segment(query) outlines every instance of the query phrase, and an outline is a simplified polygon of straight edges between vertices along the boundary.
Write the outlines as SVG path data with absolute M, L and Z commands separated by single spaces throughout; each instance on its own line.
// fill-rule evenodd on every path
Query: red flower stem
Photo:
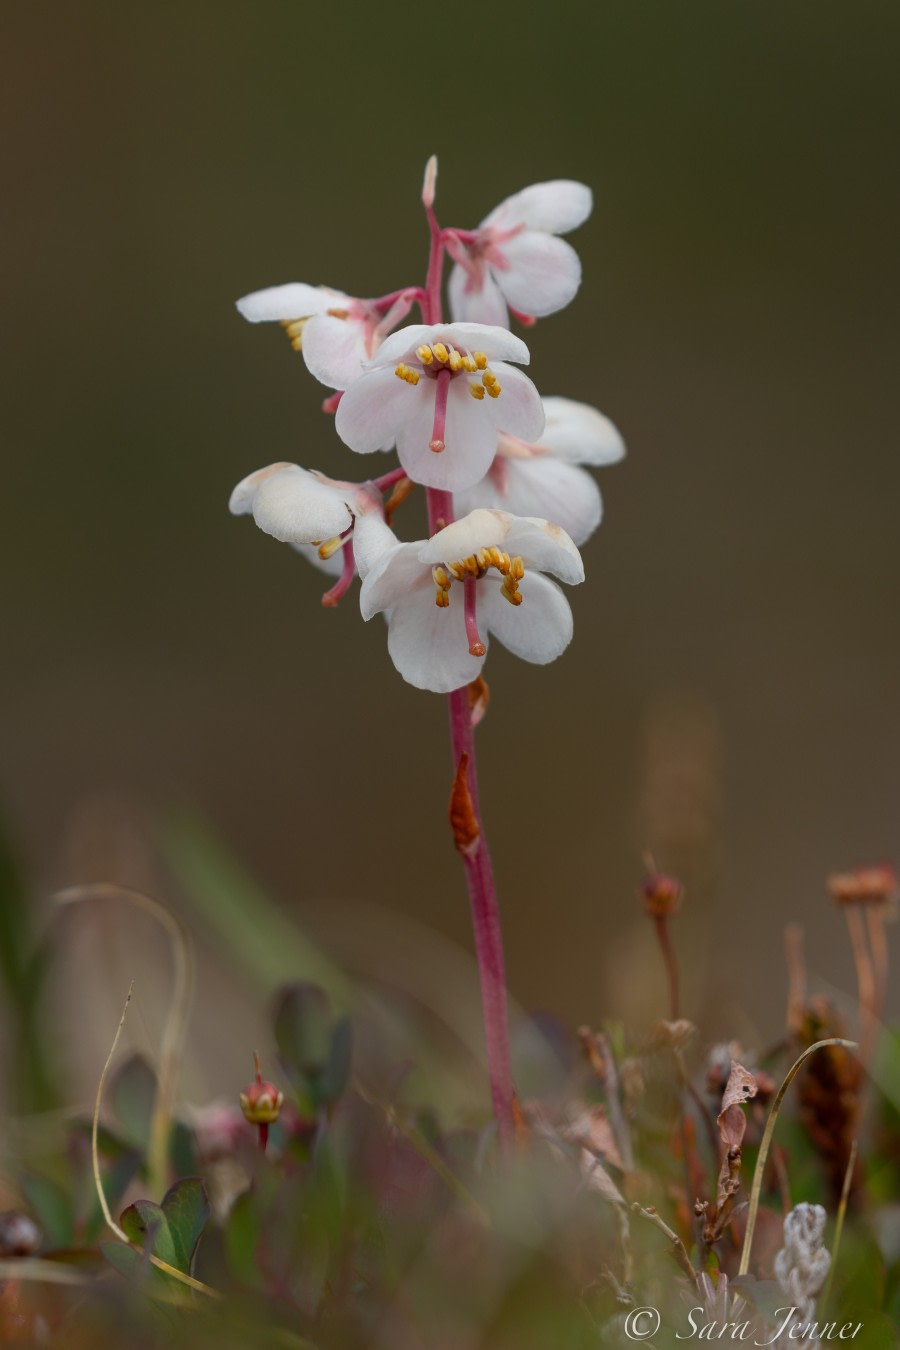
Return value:
M 333 586 L 322 595 L 321 602 L 324 607 L 336 607 L 351 585 L 355 572 L 354 554 L 352 540 L 348 540 L 343 546 L 343 562 L 341 574 Z
M 390 471 L 385 474 L 371 480 L 373 486 L 381 492 L 385 492 L 407 476 L 406 471 L 402 466 Z
M 266 1123 L 260 1123 L 258 1126 L 258 1141 L 260 1150 L 266 1152 L 269 1133 L 269 1125 Z
M 458 771 L 463 755 L 467 756 L 466 781 L 478 832 L 472 847 L 460 849 L 471 906 L 476 955 L 480 978 L 490 1090 L 501 1146 L 509 1146 L 514 1140 L 514 1090 L 510 1062 L 505 968 L 499 909 L 489 849 L 481 814 L 474 737 L 467 685 L 449 694 L 450 732 L 454 772 Z M 441 288 L 445 246 L 444 237 L 430 201 L 424 203 L 431 237 L 426 287 L 421 303 L 423 319 L 427 325 L 442 322 Z M 446 490 L 427 488 L 426 494 L 430 535 L 454 521 L 453 498 Z

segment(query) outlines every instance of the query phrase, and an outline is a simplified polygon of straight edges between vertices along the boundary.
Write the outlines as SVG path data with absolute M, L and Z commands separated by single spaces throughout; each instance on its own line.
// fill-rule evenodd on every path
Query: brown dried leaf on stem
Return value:
M 449 818 L 457 850 L 468 857 L 474 853 L 480 837 L 478 822 L 468 784 L 468 754 L 464 752 L 460 757 L 454 781 L 449 808 Z
M 733 1060 L 729 1077 L 723 1094 L 722 1107 L 716 1119 L 724 1151 L 718 1176 L 716 1202 L 704 1225 L 703 1238 L 706 1244 L 711 1245 L 718 1241 L 731 1218 L 735 1199 L 741 1183 L 742 1144 L 746 1128 L 746 1117 L 741 1106 L 757 1095 L 757 1079 L 738 1062 Z
M 473 728 L 477 726 L 483 719 L 488 709 L 490 698 L 490 689 L 483 677 L 480 675 L 468 685 L 468 698 L 471 722 Z

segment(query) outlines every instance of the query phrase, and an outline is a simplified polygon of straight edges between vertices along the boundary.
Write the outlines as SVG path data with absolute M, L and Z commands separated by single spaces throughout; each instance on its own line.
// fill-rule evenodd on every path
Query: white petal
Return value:
M 353 450 L 363 453 L 389 449 L 394 445 L 401 425 L 419 410 L 427 399 L 428 388 L 421 383 L 415 387 L 396 377 L 392 370 L 379 368 L 366 371 L 346 389 L 338 405 L 335 422 L 338 435 Z M 431 388 L 431 405 L 433 409 L 433 382 L 429 381 Z
M 368 358 L 365 339 L 365 325 L 357 319 L 348 317 L 343 319 L 327 313 L 312 318 L 305 327 L 302 338 L 302 355 L 311 374 L 325 385 L 343 391 L 363 373 L 363 364 Z
M 479 676 L 485 657 L 476 658 L 470 655 L 465 627 L 462 587 L 453 586 L 450 607 L 440 609 L 435 603 L 435 589 L 429 576 L 428 583 L 411 592 L 392 611 L 389 618 L 388 649 L 396 668 L 407 681 L 417 687 L 439 693 L 448 693 L 473 681 Z M 481 636 L 487 647 L 487 633 L 482 631 Z
M 504 546 L 514 519 L 509 513 L 500 510 L 476 509 L 438 532 L 419 546 L 418 557 L 422 563 L 429 565 L 458 560 L 469 556 L 481 548 Z
M 322 313 L 348 299 L 344 293 L 324 287 L 316 287 L 303 283 L 290 283 L 253 292 L 236 301 L 236 306 L 244 318 L 251 322 L 294 320 Z
M 600 523 L 602 512 L 600 492 L 593 478 L 575 465 L 548 456 L 531 459 L 502 459 L 497 480 L 491 473 L 473 487 L 455 495 L 455 508 L 462 513 L 481 507 L 495 507 L 519 516 L 544 517 L 561 526 L 577 545 L 584 543 Z
M 567 242 L 551 235 L 529 229 L 500 246 L 508 266 L 502 270 L 495 269 L 496 280 L 511 308 L 540 318 L 557 311 L 569 303 L 578 291 L 581 279 L 581 265 L 578 255 Z
M 329 540 L 345 531 L 352 522 L 352 516 L 340 492 L 323 484 L 312 474 L 294 465 L 290 465 L 265 478 L 259 483 L 252 506 L 253 516 L 260 529 L 283 542 L 304 543 Z
M 434 601 L 435 586 L 427 568 L 418 560 L 419 543 L 400 544 L 395 541 L 394 545 L 378 557 L 365 573 L 360 594 L 360 604 L 362 616 L 366 622 L 378 613 L 392 609 L 405 601 L 413 591 L 424 586 Z
M 593 204 L 592 192 L 586 185 L 572 180 L 555 180 L 532 185 L 506 199 L 485 218 L 481 227 L 512 228 L 522 223 L 529 229 L 541 230 L 551 234 L 565 234 L 579 226 L 590 214 Z
M 544 431 L 537 443 L 550 451 L 554 457 L 571 462 L 596 466 L 613 464 L 625 456 L 624 441 L 614 424 L 595 407 L 569 399 L 555 396 L 543 398 L 546 422 Z
M 364 579 L 376 564 L 400 546 L 400 542 L 378 511 L 368 511 L 356 516 L 353 536 L 355 560 L 360 576 Z
M 400 462 L 414 482 L 454 492 L 469 486 L 484 476 L 491 464 L 497 446 L 497 432 L 492 405 L 501 400 L 474 400 L 468 392 L 468 381 L 461 377 L 452 381 L 448 393 L 443 452 L 436 453 L 429 449 L 433 431 L 434 396 L 420 401 L 416 417 L 408 419 L 398 432 L 397 449 Z M 435 381 L 426 378 L 422 383 L 434 390 Z
M 544 433 L 545 415 L 543 403 L 537 390 L 530 378 L 518 369 L 503 362 L 491 365 L 501 387 L 501 392 L 498 398 L 489 401 L 485 399 L 482 405 L 498 429 L 527 442 L 535 442 Z
M 479 582 L 479 609 L 483 622 L 502 644 L 516 656 L 535 664 L 546 664 L 557 658 L 571 641 L 573 630 L 572 613 L 566 597 L 557 585 L 538 573 L 527 572 L 519 586 L 522 603 L 515 607 L 504 599 L 498 582 L 495 586 L 488 576 Z
M 508 309 L 502 294 L 490 270 L 484 267 L 479 285 L 473 281 L 463 267 L 456 265 L 451 272 L 448 284 L 448 294 L 450 311 L 454 321 L 465 321 L 506 328 L 509 323 Z
M 584 580 L 584 571 L 580 553 L 566 531 L 556 524 L 542 518 L 512 516 L 504 550 L 513 555 L 518 554 L 522 556 L 526 565 L 543 572 L 550 572 L 569 584 L 578 584 Z
M 462 350 L 484 351 L 491 361 L 509 360 L 526 365 L 530 359 L 527 344 L 505 329 L 498 326 L 475 323 L 454 323 L 435 325 L 411 325 L 397 331 L 386 338 L 369 364 L 371 368 L 394 366 L 405 358 L 414 358 L 417 347 L 432 344 L 439 341 Z
M 234 488 L 229 501 L 229 509 L 234 515 L 250 514 L 253 509 L 253 504 L 259 487 L 266 478 L 287 468 L 296 467 L 287 462 L 276 462 L 247 476 Z

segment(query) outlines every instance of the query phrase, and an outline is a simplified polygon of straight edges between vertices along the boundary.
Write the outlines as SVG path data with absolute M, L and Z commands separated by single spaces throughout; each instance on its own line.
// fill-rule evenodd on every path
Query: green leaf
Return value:
M 259 1288 L 261 1273 L 257 1259 L 257 1250 L 262 1228 L 262 1222 L 258 1196 L 248 1190 L 235 1201 L 228 1216 L 224 1232 L 226 1256 L 230 1270 L 235 1277 L 250 1288 Z
M 199 1178 L 187 1178 L 174 1183 L 162 1201 L 162 1211 L 167 1222 L 176 1258 L 170 1263 L 190 1275 L 197 1246 L 210 1216 L 211 1210 L 204 1184 Z
M 25 1199 L 31 1212 L 40 1225 L 44 1233 L 46 1245 L 50 1247 L 67 1247 L 72 1244 L 74 1236 L 74 1208 L 72 1196 L 57 1181 L 37 1173 L 23 1173 L 18 1180 Z
M 161 1207 L 149 1200 L 140 1200 L 128 1207 L 120 1216 L 120 1224 L 131 1242 L 149 1251 L 170 1265 L 178 1266 L 176 1246 L 166 1216 Z
M 328 997 L 320 987 L 306 983 L 296 983 L 285 988 L 277 999 L 274 1017 L 275 1040 L 286 1069 L 305 1078 L 320 1073 L 328 1061 L 332 1038 L 332 1016 Z
M 151 1123 L 157 1088 L 156 1076 L 151 1066 L 141 1055 L 135 1054 L 123 1063 L 114 1075 L 108 1090 L 108 1101 L 120 1125 L 125 1139 L 145 1153 L 149 1143 Z
M 135 1278 L 146 1273 L 146 1259 L 132 1247 L 127 1246 L 121 1242 L 105 1241 L 100 1244 L 100 1250 L 104 1257 L 114 1269 L 128 1278 Z
M 316 1085 L 317 1094 L 321 1101 L 330 1105 L 336 1103 L 342 1096 L 348 1083 L 352 1064 L 353 1034 L 352 1025 L 349 1018 L 342 1018 L 334 1029 L 327 1061 Z

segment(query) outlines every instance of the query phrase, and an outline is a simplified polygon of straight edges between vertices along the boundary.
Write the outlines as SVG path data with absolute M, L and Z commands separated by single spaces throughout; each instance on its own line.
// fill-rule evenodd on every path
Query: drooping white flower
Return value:
M 361 516 L 357 523 L 357 559 L 363 582 L 359 601 L 365 620 L 382 611 L 388 618 L 388 649 L 395 666 L 407 681 L 420 688 L 445 694 L 475 680 L 482 669 L 491 633 L 516 656 L 543 665 L 559 656 L 572 638 L 572 613 L 561 588 L 542 574 L 546 571 L 573 585 L 585 577 L 579 552 L 564 531 L 542 519 L 519 518 L 502 511 L 476 510 L 423 541 L 401 544 L 375 513 Z
M 356 571 L 353 548 L 350 539 L 356 511 L 371 508 L 371 500 L 381 504 L 381 496 L 358 484 L 336 481 L 286 462 L 279 462 L 251 474 L 238 484 L 231 495 L 229 506 L 233 515 L 251 514 L 259 528 L 281 541 L 288 543 L 318 569 L 335 578 L 335 583 L 322 597 L 323 606 L 334 607 L 350 587 Z
M 356 484 L 340 483 L 287 462 L 278 462 L 250 474 L 235 487 L 229 500 L 229 509 L 234 515 L 252 514 L 258 527 L 280 541 L 296 545 L 319 544 L 341 536 L 352 526 L 353 515 L 349 504 L 358 488 Z
M 239 312 L 250 322 L 278 321 L 283 325 L 295 349 L 301 351 L 310 373 L 325 385 L 342 391 L 361 374 L 364 363 L 373 356 L 384 335 L 409 309 L 408 303 L 386 316 L 371 303 L 323 286 L 313 286 L 302 283 L 290 283 L 251 293 L 236 301 Z
M 531 380 L 507 361 L 527 363 L 530 357 L 525 344 L 506 330 L 477 324 L 410 325 L 392 334 L 383 343 L 361 377 L 347 388 L 337 409 L 336 430 L 350 448 L 363 454 L 397 447 L 400 462 L 411 479 L 420 484 L 455 492 L 473 485 L 487 473 L 496 452 L 499 429 L 531 442 L 543 431 L 544 415 L 540 397 Z
M 594 407 L 561 397 L 547 397 L 542 400 L 546 418 L 544 432 L 536 441 L 530 443 L 501 431 L 496 454 L 488 474 L 479 483 L 456 494 L 455 507 L 462 514 L 479 507 L 497 507 L 522 516 L 544 515 L 560 525 L 578 546 L 583 544 L 601 522 L 602 500 L 595 480 L 578 465 L 602 466 L 617 462 L 626 454 L 623 440 L 613 423 Z
M 586 185 L 568 180 L 558 180 L 532 185 L 503 201 L 482 222 L 476 231 L 449 237 L 447 247 L 456 264 L 449 279 L 450 306 L 453 319 L 503 326 L 509 325 L 508 307 L 523 317 L 543 317 L 561 309 L 575 297 L 581 280 L 581 263 L 574 249 L 559 237 L 583 223 L 592 209 L 592 193 Z

